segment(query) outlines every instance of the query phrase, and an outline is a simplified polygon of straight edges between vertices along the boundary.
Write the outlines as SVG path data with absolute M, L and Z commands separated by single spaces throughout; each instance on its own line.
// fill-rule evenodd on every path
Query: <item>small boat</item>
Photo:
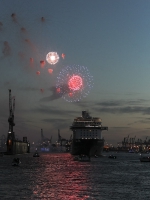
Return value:
M 132 149 L 131 149 L 127 152 L 131 153 L 135 153 L 136 152 Z
M 150 157 L 148 156 L 141 156 L 140 159 L 141 162 L 150 162 Z
M 90 161 L 90 157 L 86 155 L 81 154 L 82 155 L 75 156 L 73 159 L 73 161 L 88 162 Z
M 110 156 L 107 158 L 111 158 L 116 159 L 116 156 L 112 155 L 108 155 Z
M 33 155 L 33 157 L 39 157 L 39 153 L 37 152 L 36 151 Z
M 19 166 L 21 163 L 20 159 L 18 158 L 14 158 L 12 162 L 12 166 Z
M 78 161 L 79 160 L 79 156 L 75 156 L 73 159 L 73 161 Z
M 90 160 L 90 156 L 86 155 L 81 155 L 78 157 L 78 161 L 83 162 L 89 162 Z

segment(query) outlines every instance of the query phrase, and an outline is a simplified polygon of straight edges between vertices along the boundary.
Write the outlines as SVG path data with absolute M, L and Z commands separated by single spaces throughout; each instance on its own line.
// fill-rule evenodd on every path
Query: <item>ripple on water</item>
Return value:
M 117 154 L 117 159 L 108 159 L 109 154 L 106 153 L 104 157 L 96 158 L 92 158 L 91 162 L 85 163 L 74 161 L 72 156 L 68 153 L 41 153 L 39 158 L 33 158 L 32 154 L 18 155 L 22 163 L 19 167 L 10 166 L 14 156 L 5 156 L 0 158 L 0 180 L 1 184 L 0 191 L 0 199 L 52 199 L 56 200 L 63 199 L 61 200 L 70 199 L 76 200 L 83 199 L 81 200 L 90 199 L 98 200 L 123 199 L 141 199 L 145 200 L 149 199 L 150 191 L 149 193 L 150 183 L 149 177 L 150 173 L 150 163 L 140 163 L 138 154 Z

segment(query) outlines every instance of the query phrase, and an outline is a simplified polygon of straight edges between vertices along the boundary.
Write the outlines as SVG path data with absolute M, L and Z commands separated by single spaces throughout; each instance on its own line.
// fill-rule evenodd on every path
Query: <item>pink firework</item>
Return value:
M 60 93 L 61 89 L 59 88 L 56 89 L 57 93 Z
M 32 58 L 30 58 L 30 63 L 33 63 L 34 61 L 34 59 Z
M 76 90 L 80 90 L 81 89 L 83 85 L 83 81 L 81 77 L 82 76 L 76 75 L 74 75 L 71 77 L 70 78 L 68 81 L 68 85 L 69 89 L 75 91 Z
M 37 71 L 36 74 L 39 75 L 40 75 L 40 71 Z
M 46 61 L 42 60 L 40 62 L 41 67 L 43 68 L 45 66 L 45 62 Z
M 88 95 L 90 91 L 93 86 L 93 76 L 91 76 L 89 71 L 87 67 L 83 66 L 76 65 L 72 66 L 68 66 L 62 69 L 57 78 L 56 88 L 56 92 L 64 99 L 69 102 L 74 102 L 79 101 L 83 98 L 84 98 Z
M 65 58 L 65 54 L 63 52 L 62 55 L 61 55 L 64 60 Z
M 51 75 L 53 73 L 53 69 L 48 69 L 48 71 Z

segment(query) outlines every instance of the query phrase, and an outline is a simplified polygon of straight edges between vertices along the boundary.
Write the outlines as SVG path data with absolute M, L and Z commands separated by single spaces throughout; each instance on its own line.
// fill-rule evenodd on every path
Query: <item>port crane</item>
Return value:
M 43 129 L 41 129 L 41 142 L 40 140 L 41 145 L 45 146 L 45 147 L 49 146 L 52 142 L 52 135 L 50 139 L 45 137 L 44 138 Z
M 60 134 L 60 130 L 58 128 L 58 143 L 60 143 L 60 146 L 63 146 L 64 141 L 66 143 L 67 140 L 64 138 L 63 139 L 61 135 Z
M 11 134 L 13 141 L 15 138 L 15 137 L 14 133 L 13 128 L 15 125 L 14 121 L 14 117 L 15 103 L 15 97 L 12 98 L 11 95 L 11 91 L 9 88 L 9 116 L 8 120 L 9 124 L 9 128 L 8 133 Z

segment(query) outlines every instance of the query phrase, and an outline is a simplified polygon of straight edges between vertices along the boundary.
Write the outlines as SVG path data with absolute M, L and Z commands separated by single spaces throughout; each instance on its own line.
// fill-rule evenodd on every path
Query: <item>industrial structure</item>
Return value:
M 69 141 L 67 139 L 63 138 L 60 134 L 60 130 L 58 128 L 58 137 L 57 144 L 61 146 L 65 146 L 67 141 Z
M 60 135 L 60 131 L 58 128 L 58 138 L 56 142 L 52 142 L 52 136 L 49 138 L 45 137 L 43 131 L 43 129 L 41 129 L 40 136 L 40 140 L 36 143 L 38 144 L 33 143 L 31 147 L 32 149 L 32 151 L 36 149 L 39 151 L 44 152 L 70 152 L 70 148 L 72 137 L 71 135 L 69 140 L 68 140 L 64 138 Z
M 45 137 L 43 133 L 43 129 L 41 129 L 41 140 L 39 142 L 38 146 L 40 146 L 40 151 L 47 152 L 49 152 L 51 147 L 52 139 L 52 135 L 50 139 Z
M 60 135 L 60 131 L 58 128 L 58 138 L 57 145 L 62 146 L 60 147 L 64 147 L 66 152 L 70 152 L 71 150 L 72 139 L 72 135 L 71 135 L 69 140 L 64 138 Z
M 122 149 L 126 149 L 126 150 L 139 152 L 140 150 L 140 152 L 143 151 L 149 151 L 150 149 L 150 138 L 148 141 L 148 136 L 145 136 L 147 137 L 143 140 L 138 138 L 136 140 L 136 136 L 131 138 L 130 136 L 129 138 L 129 134 L 126 138 L 125 136 L 123 140 L 121 143 L 121 145 Z
M 4 134 L 0 136 L 0 152 L 6 152 L 6 136 Z
M 17 140 L 16 141 L 15 134 L 13 128 L 15 126 L 14 119 L 15 103 L 15 97 L 12 97 L 11 95 L 11 91 L 9 88 L 9 116 L 8 120 L 9 126 L 7 138 L 7 144 L 6 142 L 7 148 L 7 154 L 16 154 L 29 153 L 30 151 L 30 144 L 27 140 L 27 137 L 23 137 L 23 141 Z
M 118 142 L 117 147 L 115 147 L 111 145 L 105 144 L 104 149 L 104 151 L 122 151 L 131 153 L 138 152 L 150 152 L 150 138 L 149 140 L 147 135 L 146 138 L 142 140 L 143 139 L 137 138 L 136 140 L 136 136 L 132 137 L 129 137 L 129 134 L 126 138 L 125 136 L 121 142 Z

